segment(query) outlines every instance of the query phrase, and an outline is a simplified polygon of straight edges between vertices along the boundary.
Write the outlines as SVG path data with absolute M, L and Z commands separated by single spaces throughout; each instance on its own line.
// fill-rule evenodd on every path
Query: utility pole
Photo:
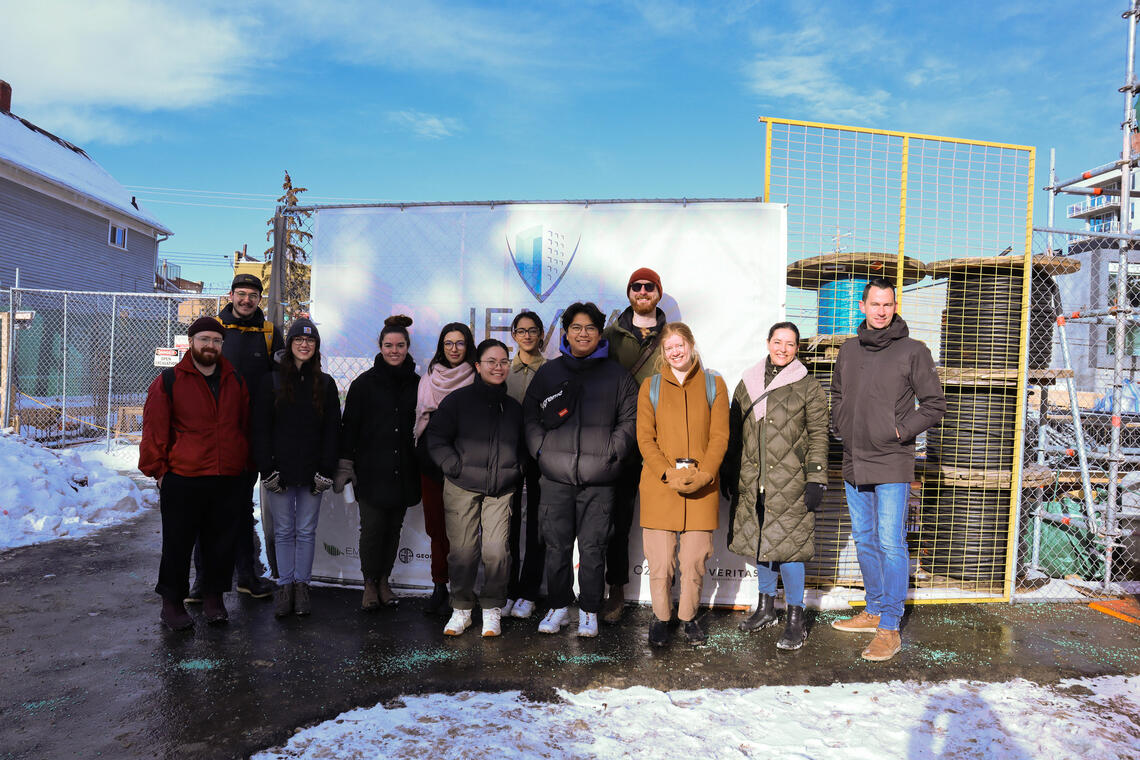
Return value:
M 285 271 L 287 266 L 285 252 L 287 247 L 285 218 L 283 212 L 283 207 L 277 206 L 273 222 L 273 242 L 271 263 L 270 284 L 268 290 L 269 303 L 266 311 L 268 319 L 284 331 L 283 317 L 285 296 L 284 289 L 286 278 Z

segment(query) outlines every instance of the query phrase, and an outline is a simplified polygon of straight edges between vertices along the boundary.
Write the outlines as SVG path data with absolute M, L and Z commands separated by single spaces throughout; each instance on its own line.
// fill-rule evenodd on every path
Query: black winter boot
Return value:
M 449 614 L 449 597 L 447 585 L 445 584 L 435 583 L 433 592 L 425 608 L 424 613 L 430 615 Z
M 648 641 L 651 646 L 658 647 L 663 647 L 668 646 L 670 637 L 669 624 L 664 621 L 655 619 L 649 624 L 648 637 Z
M 796 650 L 802 647 L 806 641 L 807 633 L 805 625 L 803 606 L 789 606 L 787 609 L 785 630 L 777 643 L 777 648 L 784 650 Z
M 760 593 L 756 610 L 750 617 L 740 623 L 738 627 L 741 631 L 750 632 L 760 630 L 775 625 L 779 620 L 774 608 L 774 595 Z

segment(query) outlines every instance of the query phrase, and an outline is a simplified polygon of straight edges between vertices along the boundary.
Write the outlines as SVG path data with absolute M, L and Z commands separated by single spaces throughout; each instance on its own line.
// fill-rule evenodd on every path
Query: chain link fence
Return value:
M 1140 388 L 1136 382 L 1140 361 L 1140 324 L 1124 314 L 1126 354 L 1120 379 L 1124 401 L 1120 430 L 1124 463 L 1121 468 L 1119 505 L 1108 509 L 1109 445 L 1113 425 L 1112 394 L 1116 381 L 1115 331 L 1118 317 L 1109 313 L 1115 302 L 1120 253 L 1116 243 L 1084 232 L 1067 234 L 1035 232 L 1033 261 L 1058 261 L 1060 266 L 1034 266 L 1028 348 L 1029 372 L 1024 449 L 1027 463 L 1019 530 L 1019 590 L 1024 598 L 1064 596 L 1064 585 L 1079 590 L 1112 589 L 1115 580 L 1140 580 L 1140 478 L 1135 471 L 1140 460 Z M 1127 294 L 1130 308 L 1140 308 L 1140 254 L 1129 252 Z M 1078 219 L 1088 202 L 1071 209 Z
M 142 411 L 147 389 L 162 368 L 156 365 L 156 349 L 175 349 L 175 336 L 185 336 L 189 325 L 200 316 L 215 316 L 227 300 L 214 296 L 13 289 L 8 292 L 11 303 L 12 326 L 5 336 L 14 336 L 4 355 L 9 365 L 6 390 L 8 424 L 26 437 L 50 445 L 124 437 L 137 439 L 141 431 Z M 168 350 L 165 361 L 177 360 L 177 355 Z

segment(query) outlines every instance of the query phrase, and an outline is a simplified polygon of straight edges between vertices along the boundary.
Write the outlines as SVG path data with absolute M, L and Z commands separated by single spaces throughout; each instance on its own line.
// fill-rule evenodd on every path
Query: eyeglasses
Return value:
M 536 337 L 540 334 L 540 330 L 536 327 L 529 328 L 516 328 L 514 331 L 514 335 L 519 336 L 525 336 Z
M 634 292 L 640 292 L 644 290 L 647 293 L 653 293 L 656 289 L 656 284 L 652 282 L 635 282 L 630 284 L 630 290 Z
M 263 294 L 252 291 L 234 291 L 232 295 L 235 300 L 252 301 L 256 302 L 261 300 Z
M 219 346 L 223 344 L 223 338 L 214 338 L 198 335 L 194 335 L 194 342 L 200 345 L 207 346 Z
M 593 335 L 599 332 L 598 328 L 592 324 L 584 325 L 575 323 L 570 325 L 567 329 L 567 333 L 573 335 L 585 334 L 586 335 Z
M 510 363 L 509 359 L 496 360 L 490 359 L 482 360 L 480 363 L 487 365 L 489 367 L 500 367 L 504 368 L 509 367 Z
M 466 342 L 462 340 L 458 341 L 445 341 L 443 345 L 445 349 L 450 349 L 448 350 L 456 349 L 463 350 L 466 346 Z
M 315 338 L 311 337 L 304 336 L 300 336 L 292 339 L 297 343 L 304 345 L 313 345 L 315 346 L 317 342 Z

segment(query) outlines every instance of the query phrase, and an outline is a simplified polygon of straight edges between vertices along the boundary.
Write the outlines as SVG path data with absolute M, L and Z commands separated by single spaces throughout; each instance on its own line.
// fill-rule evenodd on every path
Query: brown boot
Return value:
M 169 600 L 163 597 L 162 602 L 162 611 L 160 617 L 161 621 L 170 629 L 176 631 L 187 630 L 193 628 L 194 624 L 193 620 L 187 612 L 182 601 L 178 600 Z
M 369 611 L 376 611 L 380 606 L 379 591 L 377 581 L 366 578 L 361 606 L 362 610 Z
M 203 613 L 206 620 L 209 625 L 223 625 L 228 623 L 228 613 L 224 604 L 222 593 L 215 593 L 213 594 L 204 594 L 203 599 Z
M 861 611 L 852 617 L 836 620 L 831 623 L 832 627 L 843 632 L 877 632 L 880 620 L 880 616 L 876 615 L 871 615 L 864 611 Z
M 311 614 L 310 588 L 309 584 L 303 583 L 293 583 L 294 608 L 295 614 L 299 616 L 307 616 Z
M 894 657 L 901 649 L 901 638 L 898 631 L 878 628 L 872 641 L 862 652 L 863 659 L 870 661 L 886 661 Z
M 379 601 L 382 605 L 392 607 L 398 606 L 399 600 L 390 587 L 388 579 L 385 578 L 378 581 L 378 593 Z
M 624 591 L 624 586 L 615 585 L 611 585 L 609 589 L 609 594 L 604 603 L 602 611 L 600 616 L 605 623 L 611 624 L 615 624 L 620 621 L 623 611 L 625 602 Z
M 282 618 L 292 614 L 294 602 L 293 584 L 281 584 L 276 587 L 274 595 L 274 613 L 276 618 Z

